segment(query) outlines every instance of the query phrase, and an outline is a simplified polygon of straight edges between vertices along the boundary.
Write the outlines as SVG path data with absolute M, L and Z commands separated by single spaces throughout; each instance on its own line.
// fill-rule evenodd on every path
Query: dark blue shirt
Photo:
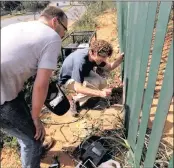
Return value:
M 86 49 L 78 49 L 69 55 L 64 61 L 60 71 L 59 80 L 59 84 L 63 85 L 64 84 L 70 79 L 74 79 L 76 82 L 83 83 L 85 77 L 89 76 L 90 71 L 93 70 L 94 67 L 98 65 L 94 62 L 89 61 L 88 54 L 89 48 L 84 48 Z M 103 63 L 99 66 L 102 67 L 103 67 L 107 64 L 105 63 Z

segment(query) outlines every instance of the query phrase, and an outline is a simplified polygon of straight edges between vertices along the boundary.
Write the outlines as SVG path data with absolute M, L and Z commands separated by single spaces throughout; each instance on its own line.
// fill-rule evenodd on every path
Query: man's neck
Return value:
M 50 27 L 51 27 L 46 19 L 43 18 L 39 18 L 38 21 Z
M 95 62 L 92 58 L 89 52 L 88 53 L 88 58 L 90 62 Z

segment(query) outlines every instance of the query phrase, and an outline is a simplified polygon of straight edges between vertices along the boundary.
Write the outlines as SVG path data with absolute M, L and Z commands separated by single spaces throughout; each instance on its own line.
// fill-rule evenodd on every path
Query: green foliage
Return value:
M 1 9 L 8 11 L 10 11 L 14 10 L 21 5 L 21 2 L 19 1 L 1 1 L 0 4 Z
M 95 29 L 97 25 L 97 21 L 96 23 L 95 17 L 99 16 L 101 14 L 106 10 L 110 8 L 114 8 L 116 6 L 112 3 L 114 2 L 101 1 L 99 1 L 93 2 L 95 1 L 90 2 L 89 0 L 89 2 L 85 1 L 86 2 L 80 2 L 86 7 L 86 11 L 84 15 L 77 21 L 76 22 L 73 26 L 73 30 L 79 31 L 86 30 L 86 31 L 89 30 L 95 30 Z
M 6 135 L 3 131 L 0 130 L 1 140 L 0 148 L 5 147 L 15 148 L 19 147 L 18 143 L 16 138 L 11 136 Z
M 36 76 L 33 76 L 29 78 L 27 82 L 25 82 L 23 90 L 25 96 L 25 100 L 27 103 L 31 111 L 32 107 L 32 93 L 34 82 Z
M 8 136 L 4 136 L 4 146 L 12 148 L 16 148 L 18 145 L 17 139 L 14 137 Z
M 2 1 L 1 0 L 0 5 L 2 11 L 8 11 L 6 12 L 12 13 L 13 10 L 13 12 L 15 11 L 19 11 L 24 10 L 28 11 L 35 12 L 39 11 L 43 9 L 48 5 L 50 1 Z M 2 12 L 0 13 L 3 14 Z
M 27 10 L 35 12 L 39 10 L 41 10 L 46 7 L 49 3 L 49 1 L 23 1 L 22 4 L 25 10 Z

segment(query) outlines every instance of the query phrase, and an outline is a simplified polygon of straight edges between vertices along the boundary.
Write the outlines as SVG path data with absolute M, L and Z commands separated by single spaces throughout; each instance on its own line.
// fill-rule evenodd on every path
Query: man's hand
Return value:
M 124 59 L 124 52 L 120 54 L 120 58 L 121 56 L 123 61 Z
M 104 89 L 99 93 L 101 93 L 100 96 L 101 97 L 105 98 L 110 96 L 112 92 L 112 90 L 110 89 Z
M 104 68 L 105 70 L 110 71 L 114 70 L 116 68 L 121 64 L 124 59 L 124 53 L 121 53 L 120 55 L 114 62 L 110 63 L 106 62 L 106 64 Z
M 82 85 L 80 83 L 76 82 L 75 81 L 74 87 L 73 89 L 78 93 L 84 94 L 89 96 L 100 97 L 104 97 L 102 98 L 109 97 L 111 94 L 112 90 L 110 89 L 103 89 L 102 91 L 97 89 L 92 89 Z
M 34 137 L 37 141 L 38 140 L 40 139 L 42 142 L 44 140 L 46 132 L 45 133 L 45 129 L 40 119 L 38 117 L 37 119 L 33 119 L 34 124 L 36 129 L 36 133 Z

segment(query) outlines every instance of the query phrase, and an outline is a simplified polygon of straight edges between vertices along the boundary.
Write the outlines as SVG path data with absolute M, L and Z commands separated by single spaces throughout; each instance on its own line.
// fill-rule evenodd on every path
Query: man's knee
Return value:
M 42 146 L 42 142 L 40 141 L 39 141 L 28 139 L 25 138 L 25 139 L 20 140 L 22 139 L 18 139 L 18 141 L 22 148 L 26 151 L 30 150 L 31 151 L 36 151 L 37 153 L 41 151 L 40 150 Z
M 100 89 L 103 89 L 107 87 L 107 83 L 106 79 L 105 79 L 101 77 Z
M 92 71 L 91 70 L 89 77 L 85 78 L 85 82 L 86 81 L 95 87 L 95 89 L 102 89 L 106 87 L 107 86 L 107 82 L 106 79 L 105 79 L 98 74 Z
M 64 87 L 69 90 L 75 90 L 74 86 L 75 84 L 75 80 L 74 79 L 70 79 L 65 83 Z

